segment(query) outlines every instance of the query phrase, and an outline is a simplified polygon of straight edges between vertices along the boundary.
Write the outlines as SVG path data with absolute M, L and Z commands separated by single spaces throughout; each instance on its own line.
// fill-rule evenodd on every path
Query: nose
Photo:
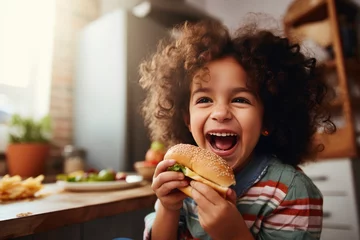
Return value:
M 211 114 L 211 119 L 212 119 L 219 122 L 224 122 L 229 120 L 232 119 L 232 114 L 229 108 L 226 104 L 217 104 L 216 107 L 215 105 Z

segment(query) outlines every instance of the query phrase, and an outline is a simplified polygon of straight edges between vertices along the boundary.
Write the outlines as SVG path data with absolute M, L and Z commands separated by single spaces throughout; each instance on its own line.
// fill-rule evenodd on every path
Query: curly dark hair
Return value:
M 193 24 L 186 23 L 175 28 L 173 36 L 160 44 L 157 51 L 150 59 L 143 62 L 140 66 L 140 85 L 148 92 L 142 106 L 142 112 L 152 140 L 160 140 L 168 146 L 179 143 L 196 144 L 184 121 L 184 114 L 188 114 L 191 81 L 199 70 L 206 68 L 206 64 L 214 60 L 229 56 L 233 56 L 248 74 L 248 85 L 256 90 L 264 106 L 264 115 L 263 124 L 270 132 L 269 136 L 261 136 L 255 150 L 257 152 L 275 155 L 285 163 L 296 165 L 323 147 L 312 148 L 312 139 L 317 129 L 322 127 L 329 134 L 336 130 L 335 126 L 330 119 L 330 115 L 323 103 L 327 92 L 327 87 L 322 79 L 314 58 L 308 58 L 300 50 L 300 45 L 291 43 L 287 38 L 274 35 L 271 31 L 257 29 L 255 25 L 247 25 L 239 28 L 232 37 L 227 28 L 217 21 L 206 21 Z

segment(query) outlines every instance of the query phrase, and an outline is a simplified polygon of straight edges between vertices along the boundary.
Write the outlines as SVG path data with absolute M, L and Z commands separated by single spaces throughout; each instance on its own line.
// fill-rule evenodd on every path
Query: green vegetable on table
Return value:
M 93 182 L 110 181 L 121 180 L 125 180 L 126 175 L 124 173 L 118 172 L 118 173 L 111 169 L 104 169 L 97 173 L 95 172 L 88 172 L 78 171 L 73 173 L 67 174 L 57 174 L 56 179 L 60 181 L 75 182 Z
M 115 179 L 115 177 L 116 173 L 114 171 L 106 169 L 102 170 L 98 173 L 98 180 L 101 181 L 114 181 Z

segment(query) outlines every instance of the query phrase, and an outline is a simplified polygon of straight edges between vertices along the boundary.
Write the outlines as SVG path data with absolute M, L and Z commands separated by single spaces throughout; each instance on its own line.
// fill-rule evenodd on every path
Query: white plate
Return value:
M 143 180 L 143 177 L 139 175 L 128 175 L 125 180 L 115 181 L 93 182 L 75 182 L 57 181 L 57 185 L 58 185 L 66 190 L 73 191 L 101 191 L 110 190 L 125 189 L 133 187 L 140 185 Z

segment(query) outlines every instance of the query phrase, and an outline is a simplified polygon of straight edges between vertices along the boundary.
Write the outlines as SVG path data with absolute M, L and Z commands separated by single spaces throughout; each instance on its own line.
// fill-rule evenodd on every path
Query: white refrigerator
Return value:
M 168 34 L 168 30 L 158 23 L 147 18 L 143 19 L 134 16 L 125 10 L 119 9 L 103 16 L 85 27 L 78 36 L 76 55 L 76 73 L 74 77 L 74 144 L 79 147 L 85 148 L 87 152 L 86 162 L 87 166 L 99 169 L 110 168 L 121 171 L 133 170 L 133 162 L 143 160 L 146 152 L 150 145 L 150 141 L 141 116 L 139 112 L 140 104 L 144 94 L 138 83 L 139 78 L 138 69 L 140 61 L 156 50 L 157 42 Z

